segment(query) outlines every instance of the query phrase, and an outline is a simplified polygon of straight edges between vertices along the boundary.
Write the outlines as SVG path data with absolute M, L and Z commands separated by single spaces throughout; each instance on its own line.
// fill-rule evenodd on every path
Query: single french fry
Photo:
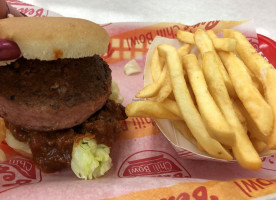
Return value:
M 229 51 L 234 52 L 236 49 L 236 40 L 231 38 L 215 38 L 213 39 L 212 40 L 213 44 L 216 50 Z
M 156 96 L 158 94 L 159 90 L 164 83 L 165 81 L 167 70 L 167 68 L 165 64 L 160 75 L 157 81 L 154 82 L 146 86 L 137 93 L 136 96 L 138 98 L 148 98 Z
M 232 83 L 234 87 L 239 98 L 263 135 L 267 136 L 271 134 L 273 126 L 273 113 L 270 105 L 268 104 L 254 85 L 252 80 L 250 76 L 247 72 L 246 67 L 242 61 L 234 54 L 232 52 L 228 52 L 218 51 L 219 55 L 228 71 L 230 78 L 231 76 Z
M 198 58 L 197 56 L 198 62 L 199 64 L 202 69 L 202 55 L 200 54 L 198 54 Z
M 211 51 L 214 52 L 218 63 L 219 63 L 218 68 L 219 66 L 219 72 L 220 72 L 222 76 L 228 91 L 231 97 L 236 97 L 236 93 L 233 86 L 230 78 L 224 66 L 216 52 L 213 45 L 212 41 L 209 37 L 206 32 L 200 29 L 199 29 L 195 32 L 194 37 L 195 43 L 201 54 L 202 55 L 207 52 Z
M 162 103 L 162 104 L 165 108 L 169 110 L 174 114 L 181 118 L 182 118 L 182 115 L 177 104 L 175 100 L 167 99 L 165 99 Z
M 157 102 L 149 101 L 150 100 L 147 100 L 143 101 L 136 101 L 131 103 L 126 106 L 125 111 L 128 117 L 149 117 L 155 119 L 167 119 L 180 120 L 181 118 L 177 116 L 164 107 L 161 103 Z
M 268 136 L 265 135 L 261 132 L 256 124 L 248 112 L 245 108 L 241 101 L 237 99 L 233 102 L 234 108 L 238 109 L 242 114 L 245 117 L 247 128 L 250 133 L 250 138 L 255 138 L 264 142 L 267 142 L 268 140 Z
M 190 95 L 195 106 L 197 106 L 197 104 L 196 99 L 191 86 L 189 82 L 187 80 L 186 84 L 187 82 L 187 87 Z
M 234 38 L 235 39 L 237 43 L 236 50 L 239 56 L 243 61 L 248 68 L 252 71 L 259 80 L 262 81 L 263 77 L 261 76 L 263 75 L 262 71 L 266 69 L 272 68 L 273 70 L 273 66 L 266 61 L 256 50 L 250 43 L 247 39 L 241 32 L 234 30 L 225 29 L 223 32 L 223 36 L 226 37 Z
M 256 139 L 257 138 L 251 138 L 251 141 L 254 147 L 257 151 L 258 153 L 262 153 L 267 147 L 267 143 L 264 142 L 264 141 Z
M 213 157 L 222 159 L 227 160 L 232 160 L 232 156 L 219 142 L 211 137 L 207 131 L 201 118 L 194 104 L 190 95 L 184 78 L 184 74 L 181 62 L 178 54 L 176 48 L 171 45 L 167 44 L 163 44 L 158 46 L 159 54 L 166 58 L 166 62 L 167 62 L 170 73 L 172 83 L 173 91 L 176 101 L 184 120 L 191 132 L 198 142 L 204 149 L 207 152 Z
M 221 74 L 219 72 L 218 62 L 213 52 L 208 52 L 203 55 L 203 70 L 209 90 L 217 104 L 221 110 L 225 118 L 229 124 L 232 128 L 236 136 L 236 145 L 232 146 L 232 150 L 235 157 L 238 162 L 242 166 L 247 169 L 256 170 L 260 169 L 262 165 L 262 162 L 258 154 L 254 148 L 248 136 L 235 112 L 233 107 L 232 102 L 228 93 Z
M 249 131 L 248 130 L 247 123 L 245 116 L 245 115 L 241 110 L 237 104 L 236 100 L 237 101 L 241 102 L 239 100 L 235 99 L 230 99 L 232 100 L 232 104 L 237 117 L 238 117 L 239 120 L 243 127 L 245 132 Z
M 164 83 L 161 87 L 156 97 L 153 97 L 152 100 L 159 102 L 161 102 L 169 96 L 172 92 L 172 86 L 170 77 L 169 72 L 169 70 L 167 70 L 166 75 L 164 82 Z M 167 66 L 164 67 L 167 68 Z
M 195 32 L 194 36 L 194 40 L 196 45 L 198 49 L 202 55 L 206 52 L 211 51 L 215 51 L 212 41 L 204 30 L 199 29 Z
M 207 33 L 207 34 L 212 41 L 215 49 L 217 50 L 230 51 L 235 51 L 236 47 L 236 40 L 231 38 L 218 38 L 216 34 L 215 34 L 213 30 L 209 30 L 205 32 Z
M 263 94 L 263 88 L 261 83 L 252 72 L 248 70 L 248 72 L 250 75 L 255 85 L 259 91 Z M 209 30 L 205 32 L 209 35 L 208 36 L 212 39 L 213 42 L 214 40 L 215 39 L 219 39 L 216 34 L 215 34 L 213 30 Z M 235 42 L 236 44 L 234 45 L 237 45 L 237 42 Z
M 216 139 L 221 143 L 225 145 L 231 146 L 235 145 L 235 136 L 233 131 L 225 119 L 219 108 L 216 104 L 213 98 L 209 92 L 202 70 L 199 66 L 196 56 L 192 53 L 182 57 L 183 65 L 187 72 L 191 86 L 195 95 L 198 108 L 204 123 L 209 131 L 210 135 Z
M 181 57 L 190 53 L 191 47 L 191 45 L 189 44 L 185 44 L 183 45 L 178 49 L 178 53 L 180 57 Z
M 195 43 L 194 40 L 194 34 L 190 32 L 186 31 L 178 30 L 177 33 L 177 39 L 181 41 L 189 44 L 193 44 Z
M 206 31 L 207 34 L 211 40 L 214 39 L 218 38 L 214 31 L 213 30 L 210 30 Z
M 150 66 L 152 78 L 154 82 L 156 82 L 160 76 L 161 72 L 162 72 L 163 66 L 164 63 L 162 63 L 162 59 L 160 59 L 157 48 L 155 48 L 152 55 Z
M 269 68 L 265 71 L 263 81 L 265 85 L 265 90 L 267 91 L 266 96 L 266 98 L 269 104 L 270 104 L 273 111 L 274 116 L 273 123 L 274 124 L 272 132 L 268 140 L 268 148 L 271 149 L 276 149 L 276 73 L 275 69 Z

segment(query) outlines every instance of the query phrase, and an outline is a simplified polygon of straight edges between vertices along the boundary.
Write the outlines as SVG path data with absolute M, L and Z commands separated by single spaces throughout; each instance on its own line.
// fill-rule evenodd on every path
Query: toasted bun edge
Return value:
M 28 59 L 51 60 L 55 60 L 59 58 L 79 58 L 92 56 L 95 54 L 104 54 L 107 50 L 109 42 L 109 37 L 106 31 L 102 27 L 95 23 L 84 19 L 61 17 L 16 17 L 12 18 L 0 19 L 0 38 L 1 38 L 16 42 L 19 47 L 24 58 Z

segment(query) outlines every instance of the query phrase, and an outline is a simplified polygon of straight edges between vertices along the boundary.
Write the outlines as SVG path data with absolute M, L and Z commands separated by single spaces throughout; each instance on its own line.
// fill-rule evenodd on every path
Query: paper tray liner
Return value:
M 31 199 L 75 199 L 79 200 L 94 199 L 156 199 L 160 200 L 191 199 L 249 199 L 271 194 L 276 191 L 276 159 L 274 155 L 263 158 L 263 165 L 260 171 L 252 171 L 243 169 L 235 162 L 209 162 L 210 157 L 197 151 L 183 150 L 180 145 L 184 144 L 186 149 L 193 147 L 188 142 L 179 144 L 181 134 L 176 134 L 171 138 L 162 134 L 159 129 L 166 132 L 163 126 L 170 122 L 163 120 L 154 121 L 148 118 L 134 117 L 125 120 L 122 134 L 111 150 L 111 156 L 113 160 L 113 167 L 105 176 L 91 181 L 78 180 L 70 169 L 50 174 L 42 173 L 30 160 L 19 155 L 10 148 L 4 142 L 0 145 L 7 155 L 7 161 L 0 163 L 0 199 Z M 178 23 L 132 22 L 103 24 L 102 27 L 106 29 L 110 36 L 110 41 L 108 52 L 104 57 L 112 70 L 113 79 L 118 82 L 121 92 L 124 97 L 124 106 L 135 100 L 134 96 L 143 86 L 143 73 L 127 77 L 123 72 L 123 66 L 129 61 L 133 59 L 144 69 L 146 56 L 149 47 L 156 35 L 175 39 L 177 29 L 187 30 L 194 32 L 197 28 L 212 29 L 217 33 L 223 28 L 237 29 L 245 33 L 251 43 L 258 47 L 258 41 L 253 21 L 218 21 L 203 22 L 191 26 Z M 16 0 L 7 0 L 11 5 L 28 16 L 61 16 L 51 11 Z M 271 63 L 275 61 L 275 54 L 268 55 L 275 43 L 262 41 L 265 45 L 261 45 L 260 48 Z

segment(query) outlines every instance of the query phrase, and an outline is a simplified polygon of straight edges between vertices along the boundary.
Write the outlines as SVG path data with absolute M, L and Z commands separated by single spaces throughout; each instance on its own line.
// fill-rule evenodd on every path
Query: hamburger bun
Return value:
M 0 19 L 0 38 L 15 42 L 19 47 L 24 58 L 29 59 L 36 59 L 49 61 L 50 60 L 55 60 L 59 58 L 79 58 L 91 56 L 95 54 L 102 54 L 106 53 L 109 41 L 109 37 L 106 31 L 101 27 L 95 23 L 83 19 L 59 17 L 25 17 L 17 18 L 13 17 L 13 18 Z

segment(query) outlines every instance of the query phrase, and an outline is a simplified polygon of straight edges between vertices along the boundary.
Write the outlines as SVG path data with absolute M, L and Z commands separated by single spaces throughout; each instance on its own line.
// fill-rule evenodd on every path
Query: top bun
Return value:
M 24 58 L 28 59 L 51 60 L 55 60 L 59 58 L 77 58 L 93 56 L 95 54 L 102 54 L 106 53 L 109 41 L 109 37 L 106 31 L 98 25 L 92 22 L 83 19 L 59 17 L 13 17 L 0 20 L 0 38 L 1 38 L 16 42 L 19 47 Z

